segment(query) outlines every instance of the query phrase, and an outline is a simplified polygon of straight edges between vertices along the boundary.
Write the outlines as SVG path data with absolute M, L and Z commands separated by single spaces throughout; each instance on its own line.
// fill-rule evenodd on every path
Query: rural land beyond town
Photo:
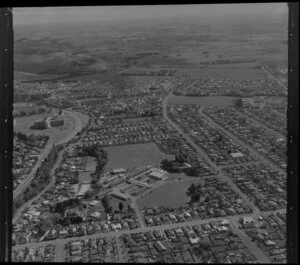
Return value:
M 286 263 L 286 206 L 287 126 L 286 122 L 287 92 L 288 17 L 286 3 L 269 4 L 152 6 L 31 8 L 15 8 L 14 13 L 14 99 L 13 208 L 12 262 L 179 263 Z

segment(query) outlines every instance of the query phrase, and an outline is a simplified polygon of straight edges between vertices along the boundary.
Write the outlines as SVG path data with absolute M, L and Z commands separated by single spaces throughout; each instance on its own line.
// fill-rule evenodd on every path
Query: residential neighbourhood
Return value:
M 278 6 L 277 13 L 282 15 L 281 20 L 268 9 L 271 24 L 258 12 L 259 27 L 250 19 L 252 13 L 238 5 L 235 10 L 243 9 L 247 16 L 219 16 L 217 12 L 212 15 L 219 5 L 212 5 L 205 15 L 188 16 L 182 11 L 189 6 L 182 5 L 171 17 L 162 19 L 163 5 L 153 13 L 158 19 L 140 17 L 133 23 L 131 16 L 123 17 L 132 7 L 107 11 L 112 17 L 100 16 L 103 22 L 80 22 L 75 25 L 57 22 L 57 27 L 49 26 L 46 31 L 41 24 L 28 29 L 28 37 L 20 29 L 16 29 L 16 77 L 14 93 L 14 123 L 12 255 L 12 262 L 66 262 L 129 263 L 287 263 L 287 174 L 287 52 L 283 19 L 285 15 Z M 75 18 L 71 10 L 60 10 L 70 21 Z M 151 8 L 142 6 L 138 10 L 149 10 L 144 14 L 149 16 Z M 99 11 L 96 6 L 88 20 Z M 113 18 L 113 13 L 119 15 L 121 20 Z M 78 8 L 78 18 L 82 15 Z

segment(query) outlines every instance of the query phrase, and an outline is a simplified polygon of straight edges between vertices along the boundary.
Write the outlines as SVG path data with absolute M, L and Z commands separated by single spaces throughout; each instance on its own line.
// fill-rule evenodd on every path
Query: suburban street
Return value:
M 263 156 L 256 151 L 243 141 L 230 132 L 226 130 L 221 126 L 215 122 L 207 115 L 203 113 L 203 109 L 200 109 L 199 114 L 200 115 L 204 117 L 212 124 L 221 131 L 230 137 L 234 141 L 250 151 L 252 155 L 260 159 L 260 161 L 270 166 L 271 168 L 282 172 L 283 170 L 278 166 L 274 163 Z
M 287 91 L 288 89 L 282 82 L 271 73 L 266 69 L 267 68 L 262 67 L 262 70 L 266 72 L 270 78 L 274 79 L 276 81 Z
M 205 151 L 200 148 L 197 144 L 195 144 L 191 138 L 174 122 L 168 117 L 167 112 L 167 102 L 169 98 L 172 94 L 172 90 L 163 101 L 162 103 L 163 111 L 163 116 L 166 121 L 190 144 L 199 155 L 201 158 L 205 158 L 205 160 L 211 167 L 215 169 L 216 172 L 219 172 L 219 168 L 211 161 Z
M 51 178 L 50 182 L 42 192 L 40 193 L 35 197 L 25 203 L 14 213 L 13 222 L 15 222 L 19 217 L 23 210 L 30 205 L 43 194 L 53 185 L 54 185 L 55 180 L 54 176 L 55 170 L 59 165 L 62 159 L 63 154 L 69 147 L 75 145 L 73 144 L 68 147 L 64 148 L 63 150 L 59 152 L 58 157 L 55 163 L 50 172 Z M 46 157 L 49 153 L 54 143 L 53 142 L 53 138 L 54 137 L 50 138 L 45 148 L 43 154 L 43 158 L 39 159 L 35 167 L 34 166 L 35 171 L 34 172 L 32 171 L 29 177 L 24 180 L 24 182 L 22 182 L 18 188 L 22 185 L 21 189 L 17 189 L 13 192 L 14 198 L 15 198 L 23 192 L 30 183 L 33 178 L 34 177 L 37 170 L 41 165 L 42 162 Z M 76 121 L 76 128 L 67 136 L 58 143 L 55 144 L 62 144 L 67 142 L 75 136 L 82 129 L 82 125 L 80 119 L 75 115 L 72 112 L 68 111 L 69 114 L 73 116 Z M 81 138 L 85 135 L 83 134 Z
M 44 160 L 48 155 L 50 151 L 53 146 L 53 137 L 50 137 L 45 147 L 41 152 L 40 156 L 37 162 L 33 168 L 28 176 L 24 180 L 13 192 L 13 197 L 15 198 L 17 197 L 24 192 L 27 187 L 28 186 L 35 175 L 38 169 L 41 165 Z
M 45 147 L 41 152 L 39 159 L 33 168 L 28 176 L 13 192 L 13 197 L 15 198 L 22 194 L 28 186 L 35 175 L 38 169 L 41 165 L 44 160 L 48 155 L 52 148 L 54 144 L 59 145 L 67 142 L 77 134 L 82 129 L 82 125 L 80 120 L 75 114 L 70 111 L 64 111 L 68 114 L 72 116 L 75 120 L 76 121 L 74 130 L 70 131 L 70 133 L 64 138 L 58 142 L 55 141 L 55 135 L 51 135 Z
M 164 224 L 159 226 L 143 227 L 132 230 L 114 231 L 106 233 L 99 233 L 78 237 L 68 238 L 64 238 L 43 242 L 30 243 L 14 246 L 13 249 L 14 250 L 24 249 L 26 247 L 30 248 L 34 248 L 48 244 L 54 244 L 56 247 L 56 262 L 63 261 L 64 249 L 64 245 L 70 241 L 93 239 L 101 237 L 109 237 L 113 236 L 118 237 L 124 234 L 136 233 L 157 230 L 171 229 L 180 227 L 198 225 L 204 224 L 216 221 L 229 220 L 233 229 L 241 238 L 244 242 L 254 253 L 254 255 L 259 261 L 266 262 L 268 261 L 267 257 L 261 253 L 261 250 L 257 252 L 257 248 L 254 243 L 247 239 L 246 235 L 238 228 L 240 217 L 254 216 L 253 214 L 242 214 L 240 215 L 230 216 L 224 217 L 212 218 L 201 220 L 196 220 L 188 221 L 181 223 Z M 282 209 L 278 210 L 272 211 L 266 211 L 262 214 L 277 213 L 285 213 L 287 209 Z M 260 216 L 256 213 L 255 216 Z

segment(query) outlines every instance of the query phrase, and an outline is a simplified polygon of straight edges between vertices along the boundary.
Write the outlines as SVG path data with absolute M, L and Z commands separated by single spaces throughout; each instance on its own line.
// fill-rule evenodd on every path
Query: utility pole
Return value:
M 13 110 L 13 35 L 12 12 L 12 8 L 0 8 L 0 262 L 9 262 L 11 259 L 11 245 L 12 223 L 12 211 L 13 197 L 12 193 L 13 189 L 12 172 L 12 161 L 13 139 L 13 118 L 12 114 Z

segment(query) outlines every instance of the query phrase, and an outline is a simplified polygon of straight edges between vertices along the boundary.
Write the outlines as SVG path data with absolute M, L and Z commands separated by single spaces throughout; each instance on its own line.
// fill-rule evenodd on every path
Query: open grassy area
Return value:
M 39 120 L 41 119 L 49 116 L 49 113 L 41 113 L 43 114 L 33 115 L 27 116 L 19 118 L 15 118 L 15 122 L 14 131 L 18 132 L 21 131 L 28 130 L 31 125 L 32 125 L 34 121 Z M 33 134 L 33 131 L 32 132 Z
M 76 128 L 76 122 L 74 118 L 71 115 L 67 114 L 63 114 L 62 117 L 65 121 L 65 122 L 64 126 L 55 128 L 53 128 L 49 129 L 54 131 L 51 131 L 51 134 L 54 135 L 54 143 L 59 143 L 63 140 L 67 138 L 70 133 Z
M 159 165 L 161 161 L 165 158 L 174 159 L 174 155 L 167 155 L 161 152 L 158 148 L 155 143 L 147 143 L 143 144 L 127 145 L 109 147 L 105 148 L 108 153 L 108 161 L 107 168 L 132 168 L 136 166 Z
M 156 207 L 161 206 L 172 207 L 176 207 L 183 206 L 188 203 L 190 199 L 186 194 L 187 190 L 192 183 L 197 184 L 202 181 L 200 180 L 190 179 L 192 180 L 181 181 L 169 183 L 163 185 L 159 187 L 149 194 L 137 200 L 137 204 L 140 209 L 142 209 L 145 207 Z
M 113 209 L 113 211 L 118 211 L 119 209 L 119 203 L 122 202 L 124 207 L 123 210 L 124 211 L 126 211 L 128 207 L 129 204 L 130 206 L 130 202 L 129 200 L 125 201 L 124 201 L 113 196 L 109 196 L 109 202 Z
M 29 105 L 31 104 L 24 102 L 13 103 L 14 109 L 14 113 L 18 113 L 22 111 L 27 112 L 35 111 L 36 110 L 40 109 L 40 107 L 38 107 L 34 104 Z
M 42 113 L 44 114 L 32 115 L 19 118 L 15 118 L 15 120 L 14 131 L 17 132 L 21 131 L 22 132 L 28 134 L 48 135 L 53 137 L 54 143 L 59 143 L 65 139 L 67 139 L 70 134 L 76 129 L 76 120 L 69 114 L 64 114 L 60 117 L 66 122 L 63 126 L 59 127 L 54 127 L 43 130 L 31 130 L 30 127 L 34 122 L 43 118 L 49 117 L 52 114 L 48 113 Z
M 168 100 L 168 104 L 198 104 L 202 106 L 209 107 L 213 106 L 226 107 L 230 105 L 232 105 L 232 101 L 235 97 L 215 96 L 199 97 L 179 96 L 172 95 Z
M 87 125 L 89 118 L 89 116 L 85 114 L 78 112 L 74 112 L 74 113 L 80 120 L 83 128 L 85 125 Z

